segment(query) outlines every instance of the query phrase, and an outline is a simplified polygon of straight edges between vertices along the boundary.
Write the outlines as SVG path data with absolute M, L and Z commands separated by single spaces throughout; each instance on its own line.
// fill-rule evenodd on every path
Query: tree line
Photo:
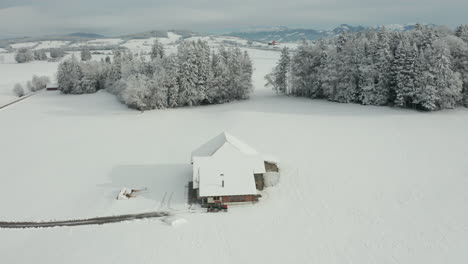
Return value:
M 150 58 L 136 55 L 130 52 L 116 50 L 112 59 L 108 56 L 105 60 L 80 62 L 74 57 L 63 61 L 59 65 L 57 74 L 58 86 L 62 93 L 71 94 L 93 93 L 99 90 L 104 89 L 116 95 L 128 107 L 140 110 L 158 109 L 207 104 L 217 104 L 237 100 L 247 99 L 252 89 L 252 63 L 247 53 L 242 51 L 238 48 L 227 48 L 221 47 L 216 51 L 212 51 L 206 41 L 186 41 L 181 43 L 175 53 L 166 55 L 162 44 L 155 40 L 150 53 Z
M 280 60 L 272 72 L 266 76 L 267 84 L 272 86 L 278 93 L 312 98 L 316 98 L 345 103 L 359 103 L 365 105 L 387 105 L 431 111 L 456 107 L 463 104 L 468 107 L 468 26 L 459 26 L 455 32 L 426 26 L 417 25 L 415 29 L 407 32 L 391 32 L 383 29 L 354 33 L 344 33 L 334 38 L 321 40 L 311 43 L 304 43 L 292 52 L 286 48 L 282 50 Z

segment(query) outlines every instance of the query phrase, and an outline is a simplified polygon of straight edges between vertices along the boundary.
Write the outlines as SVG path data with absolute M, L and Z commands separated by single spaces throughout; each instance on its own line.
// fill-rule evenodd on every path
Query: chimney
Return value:
M 222 180 L 222 186 L 224 189 L 224 180 Z

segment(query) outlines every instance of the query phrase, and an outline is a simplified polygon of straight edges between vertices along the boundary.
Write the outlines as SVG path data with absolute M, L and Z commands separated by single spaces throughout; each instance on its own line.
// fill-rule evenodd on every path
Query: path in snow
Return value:
M 27 94 L 23 96 L 18 99 L 11 102 L 7 103 L 3 105 L 0 105 L 0 109 L 2 109 L 12 105 L 28 98 L 35 95 L 43 90 L 39 90 L 39 91 Z
M 148 212 L 146 213 L 121 215 L 105 217 L 100 217 L 85 219 L 73 220 L 55 221 L 33 222 L 0 222 L 0 228 L 8 228 L 12 229 L 19 228 L 42 228 L 53 227 L 72 226 L 95 225 L 100 225 L 140 219 L 154 218 L 167 216 L 170 214 L 166 212 Z

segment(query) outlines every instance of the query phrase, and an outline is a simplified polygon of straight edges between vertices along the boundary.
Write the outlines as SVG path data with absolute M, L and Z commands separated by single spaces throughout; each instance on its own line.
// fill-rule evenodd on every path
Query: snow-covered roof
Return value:
M 239 164 L 235 163 L 229 164 L 221 164 L 214 159 L 202 159 L 197 162 L 203 163 L 198 168 L 197 172 L 200 176 L 199 189 L 199 193 L 200 197 L 222 196 L 241 195 L 253 195 L 257 194 L 253 171 L 248 164 Z
M 200 188 L 200 196 L 242 195 L 251 194 L 256 194 L 254 178 L 254 174 L 259 173 L 265 173 L 265 167 L 263 158 L 259 155 L 257 151 L 233 136 L 225 132 L 219 135 L 200 147 L 192 153 L 193 173 L 193 188 Z M 225 186 L 222 188 L 222 180 L 220 175 L 224 175 Z
M 58 87 L 58 84 L 56 83 L 48 83 L 46 86 L 46 88 L 54 88 Z
M 242 153 L 249 155 L 258 155 L 257 151 L 248 145 L 226 132 L 223 132 L 198 148 L 192 152 L 192 162 L 194 157 L 202 157 L 211 156 L 225 144 L 229 144 L 233 146 L 238 149 Z

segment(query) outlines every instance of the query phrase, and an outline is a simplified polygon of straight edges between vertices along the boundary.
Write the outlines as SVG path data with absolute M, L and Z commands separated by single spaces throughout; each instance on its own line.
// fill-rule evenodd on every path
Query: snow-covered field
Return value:
M 20 64 L 16 62 L 14 58 L 15 54 L 13 53 L 0 54 L 3 58 L 3 61 L 0 60 L 0 106 L 15 100 L 19 98 L 13 93 L 13 88 L 16 83 L 20 83 L 25 90 L 26 82 L 32 79 L 33 75 L 46 76 L 53 82 L 55 81 L 56 76 L 55 76 L 59 62 L 36 61 Z M 93 54 L 91 59 L 96 60 L 106 59 L 104 58 L 108 55 L 98 54 Z M 79 51 L 74 52 L 68 52 L 70 53 L 63 58 L 65 59 L 70 57 L 73 55 L 78 58 L 81 56 Z M 110 53 L 110 51 L 101 51 L 103 52 Z
M 170 53 L 176 49 L 176 43 L 181 37 L 181 36 L 172 32 L 168 32 L 168 37 L 166 38 L 158 38 L 154 37 L 146 39 L 133 39 L 129 40 L 123 44 L 119 45 L 125 47 L 137 53 L 144 52 L 146 53 L 150 51 L 153 44 L 155 40 L 157 40 L 164 45 L 165 49 L 168 53 Z
M 0 55 L 4 57 L 4 62 L 0 61 L 0 105 L 2 105 L 17 99 L 13 92 L 13 88 L 16 83 L 21 83 L 24 87 L 27 81 L 30 81 L 34 75 L 43 76 L 43 75 L 48 76 L 52 81 L 55 77 L 55 74 L 57 70 L 58 62 L 33 61 L 28 63 L 18 64 L 14 59 L 14 53 L 8 53 Z
M 10 46 L 15 49 L 28 48 L 32 48 L 34 47 L 39 43 L 35 42 L 24 42 L 26 43 L 21 43 L 11 44 Z
M 66 96 L 56 92 L 44 92 L 0 111 L 0 179 L 3 197 L 0 201 L 0 221 L 80 218 L 169 208 L 180 219 L 177 228 L 157 219 L 107 225 L 26 230 L 0 230 L 0 255 L 3 263 L 338 263 L 467 263 L 468 211 L 465 205 L 468 200 L 468 121 L 468 109 L 427 113 L 399 109 L 343 104 L 299 98 L 278 96 L 264 87 L 264 77 L 279 58 L 279 52 L 248 49 L 255 65 L 254 84 L 257 89 L 250 100 L 221 105 L 141 112 L 128 109 L 113 96 L 104 92 L 90 95 Z M 190 152 L 222 131 L 227 131 L 264 153 L 272 154 L 282 161 L 282 177 L 279 185 L 266 190 L 259 204 L 231 208 L 228 213 L 209 214 L 187 209 L 185 188 L 191 175 Z M 29 64 L 0 66 L 0 87 L 10 80 L 12 74 L 21 74 L 29 78 L 46 65 Z M 119 202 L 114 198 L 122 187 L 136 188 L 147 187 L 149 191 L 134 199 Z M 23 67 L 6 73 L 9 67 Z
M 44 49 L 56 48 L 60 48 L 66 46 L 71 42 L 67 41 L 41 41 L 38 45 L 34 47 L 35 50 Z

